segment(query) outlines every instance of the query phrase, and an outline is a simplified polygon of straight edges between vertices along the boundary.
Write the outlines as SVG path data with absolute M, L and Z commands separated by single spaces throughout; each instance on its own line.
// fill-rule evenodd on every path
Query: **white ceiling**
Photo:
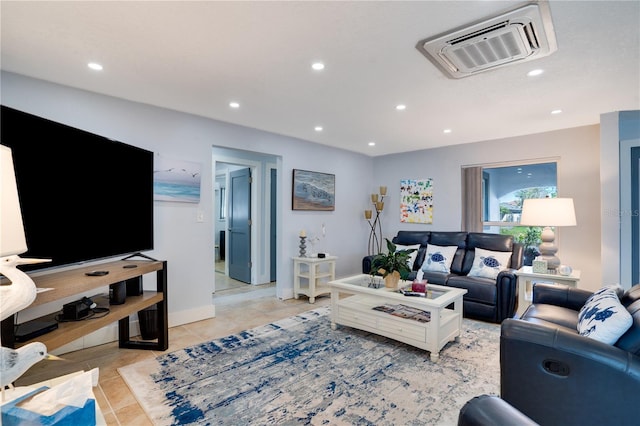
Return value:
M 515 136 L 599 123 L 600 113 L 640 109 L 640 1 L 550 1 L 550 7 L 559 50 L 549 56 L 460 79 L 449 79 L 415 48 L 419 40 L 492 16 L 528 2 L 510 1 L 336 1 L 302 2 L 238 1 L 232 2 L 136 1 L 114 2 L 86 1 L 1 1 L 1 69 L 107 95 L 173 109 L 376 156 L 448 145 Z M 100 62 L 105 69 L 98 73 L 87 68 L 88 61 Z M 525 76 L 533 67 L 546 70 L 537 79 Z M 313 71 L 310 66 L 317 60 L 327 64 L 323 72 Z M 238 109 L 228 108 L 231 100 L 241 103 Z M 313 129 L 317 124 L 325 128 L 320 134 Z M 394 109 L 400 103 L 407 105 L 404 111 Z M 563 114 L 551 115 L 553 109 L 563 109 Z

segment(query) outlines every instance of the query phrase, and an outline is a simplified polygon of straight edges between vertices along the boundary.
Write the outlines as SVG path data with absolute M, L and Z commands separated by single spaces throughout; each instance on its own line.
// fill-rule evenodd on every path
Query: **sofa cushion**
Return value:
M 577 330 L 581 335 L 612 345 L 630 328 L 633 322 L 631 315 L 621 303 L 615 289 L 616 288 L 606 287 L 595 292 L 587 301 L 580 311 L 578 317 L 578 323 Z
M 458 248 L 457 246 L 441 246 L 430 244 L 428 244 L 426 249 L 425 258 L 421 268 L 425 272 L 429 271 L 434 272 L 451 273 L 451 265 Z
M 472 268 L 475 257 L 475 249 L 480 248 L 492 251 L 509 252 L 513 253 L 514 244 L 513 241 L 513 236 L 509 235 L 476 233 L 469 233 L 467 240 L 467 248 L 461 274 L 466 276 Z M 507 267 L 511 267 L 511 258 L 507 266 Z
M 468 293 L 464 295 L 464 299 L 470 301 L 476 301 L 491 305 L 495 305 L 497 297 L 497 288 L 495 279 L 469 277 L 467 276 L 458 276 L 450 275 L 447 281 L 447 286 L 466 289 Z
M 543 303 L 539 304 L 534 303 L 528 307 L 526 311 L 522 315 L 521 319 L 532 322 L 538 323 L 543 322 L 550 326 L 552 324 L 560 326 L 577 333 L 578 315 L 578 311 L 565 307 Z
M 430 232 L 429 243 L 430 244 L 441 246 L 457 246 L 458 248 L 452 262 L 450 269 L 452 273 L 458 274 L 462 274 L 463 265 L 467 243 L 467 232 Z
M 427 244 L 429 239 L 430 233 L 429 231 L 398 231 L 397 235 L 392 240 L 393 244 L 410 245 L 420 244 L 420 249 L 418 250 L 412 270 L 417 270 L 422 265 Z
M 475 255 L 472 267 L 468 274 L 471 277 L 478 277 L 489 278 L 495 280 L 500 272 L 508 268 L 511 252 L 494 251 L 477 248 L 475 250 Z
M 423 271 L 423 279 L 432 284 L 443 285 L 447 285 L 448 279 L 454 275 L 440 272 Z
M 414 251 L 410 253 L 407 263 L 409 267 L 411 270 L 415 270 L 414 266 L 418 254 L 418 250 L 421 248 L 420 244 L 408 245 L 406 245 L 396 244 L 396 252 L 398 251 L 405 250 L 409 250 L 413 249 Z

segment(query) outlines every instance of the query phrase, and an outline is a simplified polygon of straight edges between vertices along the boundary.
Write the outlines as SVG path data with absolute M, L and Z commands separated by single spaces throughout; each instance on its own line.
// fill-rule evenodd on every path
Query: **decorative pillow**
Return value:
M 492 251 L 479 248 L 476 248 L 473 264 L 468 276 L 484 277 L 485 278 L 496 279 L 500 271 L 507 269 L 512 253 L 510 252 L 506 252 Z
M 621 304 L 617 294 L 615 286 L 607 286 L 595 292 L 587 301 L 581 309 L 579 313 L 577 330 L 581 335 L 612 345 L 630 328 L 633 322 L 633 318 L 626 308 Z
M 410 254 L 407 263 L 410 269 L 412 269 L 420 247 L 420 244 L 412 245 L 404 245 L 396 244 L 396 251 L 412 249 L 416 250 L 411 253 Z
M 422 271 L 449 273 L 452 262 L 458 247 L 456 246 L 441 246 L 428 244 L 426 250 L 425 259 L 421 267 Z

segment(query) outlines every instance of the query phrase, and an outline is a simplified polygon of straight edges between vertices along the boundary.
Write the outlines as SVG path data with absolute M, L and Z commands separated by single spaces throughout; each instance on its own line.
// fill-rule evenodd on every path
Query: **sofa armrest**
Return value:
M 589 291 L 579 289 L 563 284 L 555 284 L 535 283 L 533 287 L 533 304 L 548 304 L 563 307 L 574 310 L 579 311 L 593 293 Z
M 517 276 L 514 269 L 508 269 L 500 272 L 496 279 L 497 292 L 496 309 L 496 322 L 499 323 L 507 318 L 511 318 L 514 316 L 517 309 L 517 302 L 518 286 Z
M 541 424 L 631 424 L 640 418 L 640 404 L 629 403 L 629 395 L 635 394 L 640 387 L 640 358 L 619 348 L 596 341 L 569 330 L 547 326 L 522 320 L 508 319 L 501 324 L 500 351 L 501 397 L 533 420 Z
M 372 266 L 373 259 L 375 258 L 375 255 L 368 255 L 363 258 L 362 263 L 362 273 L 365 274 L 370 274 Z

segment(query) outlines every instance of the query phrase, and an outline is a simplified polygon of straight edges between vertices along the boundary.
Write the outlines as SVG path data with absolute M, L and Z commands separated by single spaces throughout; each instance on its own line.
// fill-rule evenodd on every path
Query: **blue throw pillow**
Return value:
M 631 327 L 633 320 L 631 315 L 627 310 L 620 302 L 617 292 L 617 286 L 607 286 L 595 292 L 587 301 L 581 309 L 579 313 L 577 330 L 581 335 L 612 345 Z

